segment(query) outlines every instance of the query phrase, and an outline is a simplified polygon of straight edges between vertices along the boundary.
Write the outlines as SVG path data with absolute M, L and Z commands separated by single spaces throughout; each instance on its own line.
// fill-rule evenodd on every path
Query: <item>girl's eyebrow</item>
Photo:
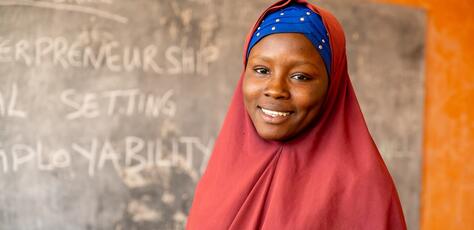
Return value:
M 267 62 L 271 62 L 272 60 L 272 59 L 262 55 L 253 55 L 249 57 L 249 61 L 255 59 L 260 59 Z
M 295 66 L 306 65 L 310 65 L 319 70 L 321 67 L 314 63 L 306 60 L 297 60 L 290 62 L 290 63 Z M 250 56 L 248 61 L 250 61 L 252 59 L 259 59 L 266 62 L 272 62 L 273 59 L 263 55 L 252 55 L 254 56 Z

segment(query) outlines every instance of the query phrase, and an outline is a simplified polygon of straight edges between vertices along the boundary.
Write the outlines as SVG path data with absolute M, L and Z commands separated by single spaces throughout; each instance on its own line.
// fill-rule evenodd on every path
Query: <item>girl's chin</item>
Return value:
M 286 131 L 287 130 L 281 130 L 273 128 L 271 128 L 273 129 L 260 127 L 261 128 L 257 128 L 257 132 L 260 137 L 266 140 L 271 141 L 283 141 L 287 139 L 288 139 L 288 135 Z

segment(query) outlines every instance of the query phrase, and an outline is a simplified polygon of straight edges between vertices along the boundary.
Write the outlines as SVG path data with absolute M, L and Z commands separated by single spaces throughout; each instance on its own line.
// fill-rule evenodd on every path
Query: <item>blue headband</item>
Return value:
M 252 47 L 264 37 L 268 35 L 279 33 L 300 33 L 306 36 L 312 43 L 319 52 L 325 64 L 328 75 L 329 77 L 331 62 L 331 50 L 330 50 L 328 34 L 320 16 L 305 6 L 300 4 L 293 4 L 266 15 L 257 29 L 254 33 L 250 41 L 247 52 L 247 58 Z

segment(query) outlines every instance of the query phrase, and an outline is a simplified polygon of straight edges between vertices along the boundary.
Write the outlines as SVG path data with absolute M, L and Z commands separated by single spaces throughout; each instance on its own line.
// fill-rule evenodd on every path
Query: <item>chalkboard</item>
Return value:
M 66 0 L 0 0 L 0 214 L 0 229 L 184 229 L 195 186 L 204 170 L 241 70 L 241 56 L 245 35 L 262 10 L 273 1 L 189 0 L 168 1 Z M 356 4 L 339 0 L 320 2 L 339 17 L 347 33 L 350 72 L 369 126 L 396 180 L 410 225 L 415 229 L 418 225 L 419 179 L 423 88 L 422 67 L 424 13 L 418 10 L 363 2 Z

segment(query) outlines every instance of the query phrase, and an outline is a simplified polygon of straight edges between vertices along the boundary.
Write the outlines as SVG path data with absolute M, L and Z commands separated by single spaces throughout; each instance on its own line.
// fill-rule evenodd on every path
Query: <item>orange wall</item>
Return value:
M 424 8 L 427 14 L 427 25 L 425 67 L 426 95 L 425 103 L 423 157 L 423 180 L 421 202 L 421 230 L 442 229 L 442 230 L 455 229 L 474 229 L 474 0 L 458 0 L 454 1 L 438 0 L 374 0 L 378 2 L 397 3 Z

